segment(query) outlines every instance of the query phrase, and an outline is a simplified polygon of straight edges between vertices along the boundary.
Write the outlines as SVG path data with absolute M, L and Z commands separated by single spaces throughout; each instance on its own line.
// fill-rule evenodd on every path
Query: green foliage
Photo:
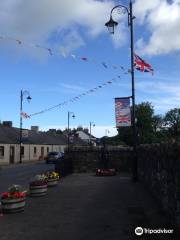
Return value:
M 135 106 L 135 115 L 137 120 L 136 123 L 136 127 L 138 135 L 138 139 L 140 143 L 147 143 L 152 142 L 153 136 L 153 120 L 154 110 L 152 104 L 148 102 L 144 102 L 140 104 Z
M 180 108 L 175 108 L 167 112 L 164 118 L 164 124 L 168 129 L 169 135 L 175 137 L 179 137 L 180 135 Z
M 136 133 L 137 139 L 136 144 L 156 143 L 164 141 L 167 141 L 171 136 L 169 133 L 171 128 L 175 129 L 178 130 L 176 133 L 180 131 L 180 114 L 176 109 L 176 115 L 173 110 L 173 115 L 171 110 L 170 112 L 171 112 L 166 119 L 167 120 L 168 118 L 168 122 L 167 124 L 172 127 L 168 130 L 163 126 L 165 126 L 165 119 L 160 115 L 154 115 L 154 109 L 151 103 L 147 102 L 142 102 L 142 103 L 135 106 L 136 126 Z M 118 128 L 118 135 L 120 140 L 124 142 L 128 145 L 133 145 L 133 140 L 132 127 L 120 127 L 122 128 Z M 170 119 L 169 115 L 172 117 Z M 173 131 L 175 134 L 175 130 Z M 177 126 L 178 124 L 178 127 L 174 127 Z
M 115 135 L 117 136 L 109 137 L 105 136 L 101 138 L 101 142 L 104 142 L 106 144 L 115 146 L 118 145 L 126 145 L 126 143 L 120 139 L 120 136 L 119 135 Z

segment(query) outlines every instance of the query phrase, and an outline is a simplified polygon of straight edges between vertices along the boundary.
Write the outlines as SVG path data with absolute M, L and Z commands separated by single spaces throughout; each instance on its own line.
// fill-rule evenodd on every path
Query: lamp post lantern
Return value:
M 19 154 L 20 152 L 19 158 L 20 156 L 19 163 L 22 163 L 22 128 L 23 124 L 22 120 L 23 104 L 23 99 L 26 94 L 27 96 L 26 98 L 29 103 L 32 98 L 30 97 L 30 93 L 28 91 L 24 90 L 25 91 L 21 90 L 20 95 L 20 132 L 19 139 L 20 137 L 19 142 L 19 146 L 20 150 Z
M 135 93 L 134 74 L 134 45 L 133 26 L 133 20 L 136 18 L 133 16 L 132 5 L 132 1 L 130 1 L 129 6 L 130 7 L 127 7 L 123 5 L 118 5 L 113 8 L 112 9 L 110 15 L 110 20 L 104 25 L 109 28 L 108 29 L 111 34 L 114 34 L 114 30 L 115 28 L 118 24 L 117 22 L 113 20 L 112 15 L 113 11 L 118 8 L 124 11 L 122 12 L 128 14 L 128 25 L 130 28 L 130 33 L 131 51 L 131 75 L 132 93 L 132 118 L 131 116 L 133 135 L 133 180 L 136 181 L 138 180 L 137 167 L 137 141 L 135 119 Z
M 71 115 L 74 120 L 75 116 L 73 112 L 68 112 L 68 152 L 69 150 L 70 136 L 70 127 L 69 129 L 70 123 L 70 117 Z

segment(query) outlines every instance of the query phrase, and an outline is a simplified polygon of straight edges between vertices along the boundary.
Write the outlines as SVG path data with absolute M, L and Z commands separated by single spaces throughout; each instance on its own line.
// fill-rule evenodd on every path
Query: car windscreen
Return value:
M 58 152 L 52 152 L 48 153 L 48 156 L 53 156 L 58 155 Z

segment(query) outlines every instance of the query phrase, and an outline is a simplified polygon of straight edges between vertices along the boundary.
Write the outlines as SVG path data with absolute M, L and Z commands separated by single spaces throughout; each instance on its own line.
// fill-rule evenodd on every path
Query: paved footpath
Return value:
M 24 212 L 0 216 L 0 240 L 118 240 L 149 239 L 158 240 L 165 239 L 172 240 L 176 238 L 169 234 L 153 235 L 145 234 L 141 236 L 135 236 L 134 229 L 138 226 L 149 228 L 171 228 L 166 222 L 166 218 L 160 214 L 158 208 L 150 196 L 139 183 L 132 183 L 128 176 L 119 175 L 112 177 L 97 177 L 90 173 L 85 173 L 81 174 L 72 174 L 60 180 L 58 186 L 48 189 L 47 196 L 36 198 L 27 198 L 27 204 Z

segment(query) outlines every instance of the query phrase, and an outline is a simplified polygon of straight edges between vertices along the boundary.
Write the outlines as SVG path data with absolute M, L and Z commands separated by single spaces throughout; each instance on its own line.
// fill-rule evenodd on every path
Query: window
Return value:
M 0 146 L 0 157 L 4 157 L 4 146 Z
M 49 151 L 49 147 L 47 147 L 47 154 Z
M 37 152 L 37 148 L 35 146 L 34 148 L 34 156 L 36 156 Z
M 21 146 L 21 155 L 24 155 L 24 146 Z

